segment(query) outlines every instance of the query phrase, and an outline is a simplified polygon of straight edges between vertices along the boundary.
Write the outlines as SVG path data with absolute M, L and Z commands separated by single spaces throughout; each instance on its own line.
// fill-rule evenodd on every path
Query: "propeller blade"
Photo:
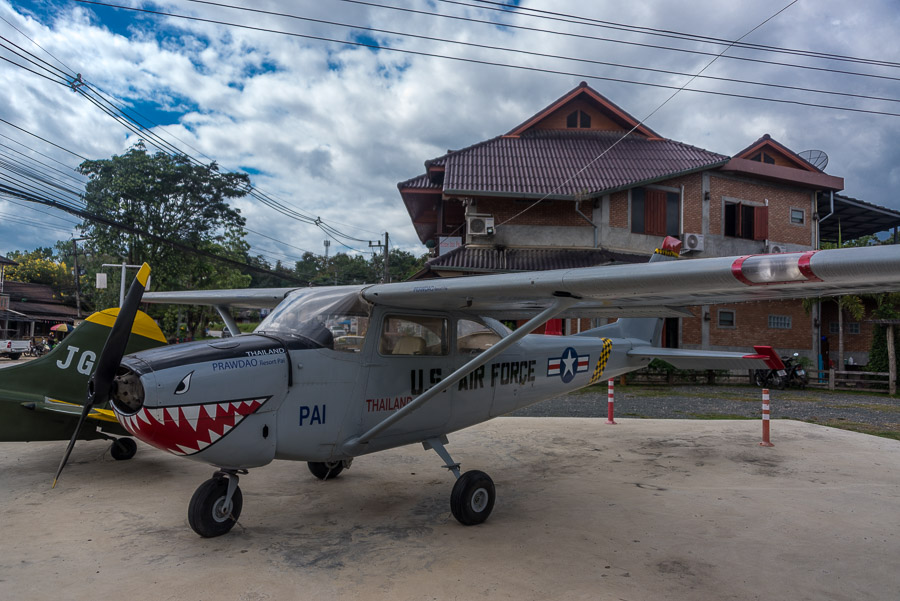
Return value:
M 111 386 L 117 369 L 124 355 L 135 317 L 139 307 L 146 283 L 150 274 L 150 268 L 148 264 L 144 263 L 132 283 L 117 316 L 116 320 L 97 361 L 97 367 L 89 382 L 89 397 L 88 401 L 90 405 L 105 403 L 108 399 Z
M 86 402 L 72 437 L 69 442 L 66 450 L 55 475 L 51 488 L 55 488 L 59 477 L 67 462 L 73 449 L 78 436 L 87 416 L 91 410 L 91 404 Z
M 150 272 L 149 264 L 144 263 L 132 283 L 122 305 L 98 359 L 96 369 L 89 382 L 87 399 L 77 425 L 56 473 L 52 487 L 56 486 L 57 481 L 69 458 L 84 422 L 94 405 L 107 402 L 116 371 L 124 355 L 131 331 Z

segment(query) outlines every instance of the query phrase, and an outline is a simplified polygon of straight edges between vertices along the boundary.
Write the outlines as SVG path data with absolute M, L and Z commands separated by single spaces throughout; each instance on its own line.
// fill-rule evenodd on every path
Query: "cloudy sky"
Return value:
M 111 4 L 167 13 L 171 16 L 66 0 L 0 1 L 0 176 L 22 181 L 24 169 L 45 179 L 32 187 L 47 191 L 49 181 L 70 191 L 80 187 L 74 169 L 83 158 L 99 159 L 122 153 L 140 138 L 82 96 L 59 84 L 61 73 L 78 74 L 108 99 L 153 124 L 151 133 L 199 160 L 248 173 L 259 190 L 301 214 L 319 218 L 339 234 L 330 251 L 368 250 L 368 242 L 389 231 L 393 245 L 421 255 L 422 251 L 395 184 L 424 172 L 424 160 L 506 132 L 584 80 L 663 136 L 725 154 L 734 154 L 767 132 L 792 150 L 821 149 L 831 158 L 826 172 L 845 178 L 845 194 L 900 211 L 900 43 L 900 14 L 894 1 L 790 0 L 747 2 L 644 0 L 640 2 L 544 0 L 433 0 L 163 1 L 108 0 Z M 250 197 L 237 203 L 255 234 L 247 235 L 254 252 L 274 260 L 293 261 L 306 250 L 321 254 L 327 234 L 315 225 L 288 218 Z M 76 217 L 0 195 L 0 253 L 43 246 L 71 237 Z M 726 46 L 711 39 L 738 40 L 746 43 L 851 57 L 847 60 Z M 681 91 L 660 108 L 676 89 L 707 67 L 688 87 L 722 94 Z

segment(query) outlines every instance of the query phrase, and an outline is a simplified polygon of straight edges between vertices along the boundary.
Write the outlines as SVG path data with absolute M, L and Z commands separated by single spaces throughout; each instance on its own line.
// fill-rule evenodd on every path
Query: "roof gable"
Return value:
M 633 133 L 657 140 L 660 136 L 591 87 L 585 81 L 581 84 L 546 107 L 507 133 L 504 137 L 517 137 L 531 130 L 543 129 L 558 130 L 602 131 L 627 132 L 633 129 Z
M 822 173 L 822 171 L 803 159 L 791 150 L 774 139 L 768 134 L 764 134 L 762 137 L 743 150 L 736 154 L 734 158 L 746 159 L 790 168 L 799 169 L 815 173 Z

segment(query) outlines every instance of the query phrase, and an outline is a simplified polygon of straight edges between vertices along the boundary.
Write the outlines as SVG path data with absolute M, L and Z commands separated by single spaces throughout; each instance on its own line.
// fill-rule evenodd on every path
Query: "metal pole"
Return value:
M 384 257 L 384 273 L 383 277 L 384 283 L 390 283 L 389 264 L 389 236 L 388 232 L 385 232 Z
M 73 245 L 74 259 L 75 292 L 76 298 L 76 304 L 77 316 L 80 320 L 82 316 L 80 298 L 80 281 L 78 263 L 78 258 L 77 239 L 73 238 L 72 241 Z
M 126 270 L 126 266 L 127 266 L 125 261 L 123 261 L 122 266 L 120 288 L 120 299 L 119 306 L 120 308 L 124 305 L 125 286 Z

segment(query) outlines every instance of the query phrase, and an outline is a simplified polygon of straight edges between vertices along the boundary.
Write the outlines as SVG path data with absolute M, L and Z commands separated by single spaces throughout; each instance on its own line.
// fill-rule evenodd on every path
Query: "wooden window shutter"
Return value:
M 768 206 L 756 206 L 754 209 L 753 240 L 764 240 L 768 239 Z
M 648 189 L 647 188 L 645 198 L 645 233 L 649 235 L 657 235 L 664 236 L 666 233 L 666 204 L 667 196 L 665 191 Z

